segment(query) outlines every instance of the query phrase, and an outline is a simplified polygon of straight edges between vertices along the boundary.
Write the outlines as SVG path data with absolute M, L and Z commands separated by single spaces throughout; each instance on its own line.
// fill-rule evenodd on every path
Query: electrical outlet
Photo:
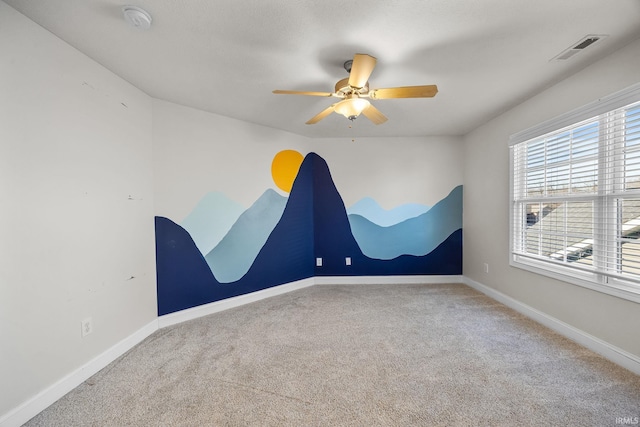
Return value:
M 345 264 L 348 266 L 352 265 L 351 264 L 351 257 L 346 257 L 345 260 Z
M 484 263 L 484 269 L 485 273 L 487 273 L 488 275 L 489 271 L 489 265 L 488 263 Z
M 316 266 L 318 267 L 322 267 L 323 263 L 323 259 L 321 258 L 316 258 Z
M 92 319 L 90 316 L 89 318 L 83 319 L 81 322 L 81 331 L 82 337 L 84 337 L 92 333 L 93 332 L 93 328 Z

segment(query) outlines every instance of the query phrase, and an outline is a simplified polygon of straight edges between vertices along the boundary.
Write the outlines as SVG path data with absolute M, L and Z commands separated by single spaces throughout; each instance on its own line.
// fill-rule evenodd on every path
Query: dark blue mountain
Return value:
M 433 251 L 425 256 L 404 255 L 391 260 L 370 259 L 364 255 L 353 237 L 344 204 L 332 180 L 328 166 L 322 157 L 310 152 L 305 158 L 300 168 L 281 218 L 266 241 L 248 272 L 236 282 L 221 284 L 215 279 L 206 261 L 187 232 L 183 228 L 166 218 L 156 217 L 156 248 L 158 287 L 158 313 L 162 315 L 219 300 L 315 276 L 394 275 L 446 275 L 462 273 L 462 230 L 457 230 Z M 323 259 L 322 267 L 315 267 L 315 260 L 318 256 Z M 346 266 L 345 257 L 351 257 L 351 266 Z
M 313 198 L 314 190 L 314 156 L 308 155 L 301 165 L 295 180 L 282 216 L 259 252 L 253 264 L 245 276 L 236 283 L 253 283 L 259 286 L 264 283 L 270 284 L 264 287 L 273 286 L 313 277 L 315 261 L 314 254 L 314 202 Z
M 158 316 L 189 308 L 218 299 L 225 298 L 224 293 L 217 295 L 218 284 L 207 264 L 188 232 L 183 228 L 169 219 L 162 217 L 156 217 L 155 221 Z

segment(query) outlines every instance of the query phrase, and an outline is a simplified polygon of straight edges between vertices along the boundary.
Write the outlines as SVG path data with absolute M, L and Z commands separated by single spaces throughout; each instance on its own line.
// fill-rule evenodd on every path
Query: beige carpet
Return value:
M 515 426 L 615 426 L 618 417 L 640 417 L 640 378 L 462 284 L 430 285 L 380 285 L 315 286 L 163 329 L 156 333 L 30 421 L 27 426 L 236 426 L 255 425 L 278 426 Z

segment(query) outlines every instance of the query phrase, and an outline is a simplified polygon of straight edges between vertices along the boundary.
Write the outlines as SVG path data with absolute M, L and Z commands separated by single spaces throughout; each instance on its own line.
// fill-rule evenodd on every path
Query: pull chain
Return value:
M 349 117 L 350 122 L 349 127 L 350 130 L 351 128 L 351 134 L 352 134 L 351 138 L 351 142 L 355 142 L 355 137 L 352 135 L 354 134 L 353 125 L 356 118 L 357 117 Z

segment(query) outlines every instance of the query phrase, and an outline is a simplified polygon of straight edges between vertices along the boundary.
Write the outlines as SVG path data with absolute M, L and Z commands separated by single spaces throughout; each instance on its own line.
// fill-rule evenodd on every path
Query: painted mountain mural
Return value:
M 430 208 L 429 206 L 411 203 L 401 205 L 388 210 L 382 208 L 373 198 L 367 197 L 362 199 L 347 209 L 348 216 L 357 215 L 365 218 L 372 223 L 382 227 L 388 227 L 421 215 L 427 212 Z
M 201 253 L 206 254 L 210 252 L 221 241 L 244 210 L 243 206 L 227 197 L 223 194 L 218 192 L 210 192 L 203 197 L 193 211 L 182 221 L 181 226 L 188 231 L 194 240 Z
M 374 258 L 366 254 L 354 236 L 351 223 L 343 202 L 333 182 L 327 163 L 315 153 L 309 153 L 302 161 L 287 199 L 268 190 L 251 208 L 239 215 L 227 233 L 213 249 L 203 254 L 188 231 L 168 218 L 156 217 L 156 245 L 158 300 L 158 313 L 162 315 L 207 303 L 315 276 L 392 275 L 441 275 L 462 274 L 462 227 L 453 230 L 428 253 L 417 255 L 404 253 L 391 259 Z M 459 187 L 452 192 L 452 199 L 441 206 L 444 214 L 432 218 L 446 217 L 446 207 L 462 189 Z M 394 226 L 418 229 L 409 218 Z M 382 227 L 370 221 L 376 228 L 367 229 L 368 236 L 376 236 Z M 457 224 L 461 224 L 461 206 L 449 211 L 450 216 L 459 216 Z M 435 206 L 426 212 L 415 217 L 415 224 L 425 224 L 427 219 L 418 219 L 439 206 Z M 248 254 L 240 254 L 238 262 L 233 257 L 244 249 L 251 248 Z M 323 258 L 322 267 L 316 267 L 316 258 Z M 344 261 L 347 257 L 351 259 L 351 266 Z M 379 234 L 377 239 L 390 238 Z M 282 211 L 277 207 L 286 202 Z M 453 227 L 448 224 L 443 229 L 448 230 Z M 401 236 L 404 231 L 394 234 Z
M 362 251 L 367 257 L 386 260 L 395 258 L 403 254 L 421 256 L 431 252 L 454 232 L 462 227 L 462 186 L 458 186 L 444 199 L 439 202 L 432 208 L 420 215 L 389 226 L 381 226 L 360 215 L 352 214 L 348 216 L 353 235 Z
M 229 231 L 219 244 L 206 255 L 205 259 L 217 280 L 223 283 L 228 283 L 236 281 L 246 274 L 282 215 L 286 204 L 287 198 L 278 194 L 272 189 L 268 189 L 251 207 L 240 215 Z

